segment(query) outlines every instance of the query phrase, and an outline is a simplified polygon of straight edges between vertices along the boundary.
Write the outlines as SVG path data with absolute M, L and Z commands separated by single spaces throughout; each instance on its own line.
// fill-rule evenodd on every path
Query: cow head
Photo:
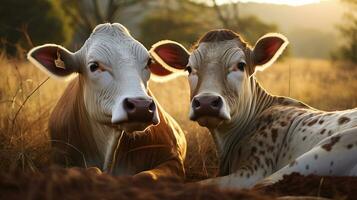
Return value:
M 150 51 L 157 62 L 161 64 L 155 67 L 161 66 L 167 69 L 170 67 L 179 70 L 188 72 L 188 77 L 191 93 L 191 98 L 190 119 L 198 122 L 201 126 L 205 126 L 209 128 L 214 128 L 225 122 L 229 122 L 241 109 L 238 105 L 248 105 L 240 103 L 243 101 L 248 101 L 252 95 L 249 89 L 249 83 L 250 77 L 258 70 L 262 70 L 276 60 L 288 43 L 286 38 L 279 34 L 268 34 L 259 39 L 254 48 L 250 48 L 241 38 L 239 35 L 229 30 L 224 30 L 220 29 L 211 31 L 207 33 L 199 40 L 190 54 L 182 45 L 175 42 L 169 41 L 163 41 L 155 44 Z
M 153 64 L 146 48 L 139 42 L 133 38 L 125 27 L 117 23 L 112 24 L 103 24 L 96 27 L 81 49 L 73 53 L 58 45 L 48 44 L 33 48 L 28 54 L 28 59 L 38 67 L 54 77 L 67 79 L 77 72 L 83 81 L 84 101 L 85 107 L 90 117 L 100 123 L 115 127 L 129 132 L 142 130 L 150 125 L 159 123 L 159 117 L 157 108 L 153 98 L 148 95 L 147 84 L 150 77 L 150 66 Z

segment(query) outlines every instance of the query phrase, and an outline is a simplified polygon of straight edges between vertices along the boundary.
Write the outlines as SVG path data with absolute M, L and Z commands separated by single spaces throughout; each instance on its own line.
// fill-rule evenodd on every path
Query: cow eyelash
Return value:
M 237 68 L 241 71 L 244 71 L 246 64 L 245 62 L 240 62 L 237 64 Z
M 93 72 L 97 71 L 98 70 L 100 66 L 99 67 L 99 63 L 95 62 L 93 62 L 89 64 L 90 71 Z
M 232 67 L 230 71 L 238 71 L 238 70 L 243 72 L 245 68 L 246 64 L 245 62 L 238 62 L 237 64 Z

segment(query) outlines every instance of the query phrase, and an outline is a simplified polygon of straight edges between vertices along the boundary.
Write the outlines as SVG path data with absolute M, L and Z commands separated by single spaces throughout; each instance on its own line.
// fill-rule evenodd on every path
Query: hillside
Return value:
M 272 4 L 252 3 L 240 3 L 239 8 L 240 16 L 255 15 L 264 22 L 277 24 L 281 33 L 285 34 L 290 41 L 291 55 L 298 57 L 321 58 L 328 58 L 331 51 L 335 49 L 339 43 L 337 25 L 342 22 L 344 10 L 346 9 L 342 3 L 336 0 L 331 0 L 329 1 L 323 1 L 318 4 L 309 4 L 301 6 L 293 6 Z
M 290 42 L 290 55 L 294 57 L 317 58 L 327 59 L 330 55 L 330 52 L 336 49 L 341 40 L 339 40 L 337 25 L 342 22 L 343 17 L 346 6 L 337 0 L 330 0 L 315 4 L 309 4 L 301 6 L 293 6 L 273 4 L 255 3 L 239 3 L 239 16 L 242 17 L 253 15 L 257 16 L 261 20 L 267 23 L 272 23 L 277 25 L 280 32 L 287 36 Z M 181 11 L 181 3 L 185 2 L 172 0 L 168 1 L 154 0 L 143 4 L 136 5 L 128 8 L 122 13 L 117 20 L 127 26 L 132 32 L 134 36 L 140 36 L 139 24 L 149 13 L 154 12 L 160 9 L 168 6 Z M 201 12 L 197 17 L 205 20 L 209 20 L 212 28 L 221 28 L 219 24 L 217 16 L 214 10 L 209 8 L 204 8 L 205 12 Z M 231 15 L 232 9 L 227 9 L 227 5 L 222 5 L 222 10 Z M 145 11 L 142 13 L 143 7 L 145 7 Z M 165 40 L 170 38 L 161 38 Z M 203 2 L 198 0 L 198 2 Z

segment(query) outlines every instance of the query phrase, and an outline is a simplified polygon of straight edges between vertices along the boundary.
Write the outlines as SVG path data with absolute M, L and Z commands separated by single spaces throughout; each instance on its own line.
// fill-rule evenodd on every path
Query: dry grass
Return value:
M 47 131 L 47 121 L 52 108 L 66 86 L 63 82 L 50 79 L 37 91 L 33 94 L 19 112 L 21 106 L 29 95 L 47 76 L 27 62 L 11 60 L 0 57 L 0 64 L 3 73 L 0 82 L 0 170 L 7 170 L 20 167 L 26 169 L 46 166 L 48 162 L 49 145 Z M 330 110 L 346 109 L 357 107 L 357 69 L 347 69 L 335 66 L 326 61 L 312 60 L 287 59 L 283 63 L 279 63 L 263 72 L 258 72 L 258 78 L 266 89 L 274 94 L 289 96 L 299 99 L 319 109 Z M 188 120 L 189 96 L 189 87 L 184 77 L 179 78 L 165 83 L 150 83 L 151 89 L 163 107 L 179 122 L 186 133 L 188 144 L 188 153 L 186 164 L 189 179 L 196 179 L 213 176 L 217 169 L 217 157 L 214 150 L 214 146 L 207 130 Z M 17 112 L 19 113 L 14 121 Z

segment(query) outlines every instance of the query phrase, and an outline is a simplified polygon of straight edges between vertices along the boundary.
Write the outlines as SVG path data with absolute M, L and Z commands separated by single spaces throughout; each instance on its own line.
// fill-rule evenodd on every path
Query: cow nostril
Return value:
M 195 97 L 192 102 L 192 106 L 194 109 L 198 109 L 200 107 L 200 103 Z
M 135 106 L 136 107 L 134 103 L 132 102 L 128 99 L 128 98 L 124 100 L 124 107 L 126 111 L 131 111 L 135 110 Z
M 152 101 L 149 106 L 149 112 L 154 112 L 156 108 L 156 106 L 154 102 Z
M 218 97 L 213 101 L 211 102 L 211 106 L 215 108 L 220 108 L 222 105 L 222 101 L 220 97 Z

